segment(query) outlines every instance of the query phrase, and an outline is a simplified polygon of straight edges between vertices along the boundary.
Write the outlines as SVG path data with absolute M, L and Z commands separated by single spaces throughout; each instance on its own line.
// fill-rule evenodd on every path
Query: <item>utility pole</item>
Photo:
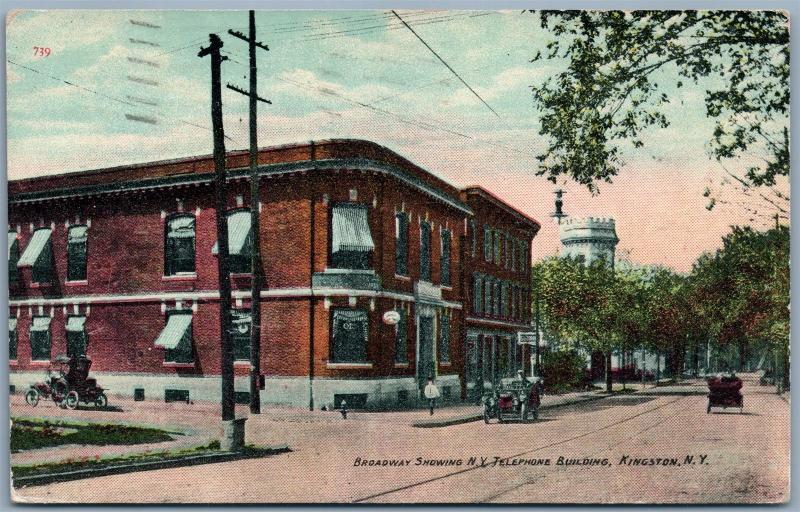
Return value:
M 233 30 L 227 31 L 232 35 L 249 43 L 249 92 L 227 83 L 227 88 L 249 97 L 249 127 L 250 143 L 249 152 L 251 227 L 252 238 L 251 261 L 251 322 L 250 393 L 250 413 L 260 414 L 260 384 L 261 372 L 260 359 L 261 337 L 261 319 L 260 298 L 262 283 L 262 265 L 260 241 L 260 179 L 258 171 L 257 110 L 257 101 L 271 102 L 257 96 L 257 72 L 256 47 L 268 50 L 268 46 L 256 41 L 255 15 L 254 10 L 249 10 L 249 36 Z
M 230 450 L 240 449 L 243 445 L 244 431 L 244 419 L 237 423 L 235 417 L 233 354 L 230 332 L 231 304 L 231 292 L 229 262 L 229 251 L 227 221 L 225 213 L 227 201 L 226 190 L 226 155 L 222 114 L 221 83 L 221 63 L 228 58 L 220 55 L 220 50 L 224 44 L 216 34 L 209 34 L 210 42 L 209 46 L 200 50 L 198 57 L 211 56 L 211 112 L 214 148 L 216 216 L 218 251 L 218 272 L 220 297 L 221 379 L 221 412 L 224 433 L 220 448 Z

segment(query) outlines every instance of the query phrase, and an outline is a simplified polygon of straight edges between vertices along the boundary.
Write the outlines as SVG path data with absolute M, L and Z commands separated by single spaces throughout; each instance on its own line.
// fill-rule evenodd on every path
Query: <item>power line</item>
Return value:
M 442 62 L 459 80 L 466 87 L 492 112 L 498 117 L 500 117 L 498 113 L 453 69 L 418 33 L 404 20 L 399 15 L 396 11 L 392 10 L 392 12 L 403 24 L 407 28 Z

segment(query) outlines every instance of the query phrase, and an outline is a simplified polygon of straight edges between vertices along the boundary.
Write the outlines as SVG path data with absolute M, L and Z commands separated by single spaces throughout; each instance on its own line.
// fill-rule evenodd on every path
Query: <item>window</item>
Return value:
M 485 298 L 483 308 L 483 312 L 486 316 L 493 314 L 492 305 L 492 293 L 493 287 L 491 279 L 487 277 L 483 280 L 484 286 L 484 296 Z
M 8 274 L 9 283 L 13 283 L 17 281 L 18 277 L 18 264 L 20 256 L 19 249 L 19 244 L 16 231 L 8 231 L 8 246 L 9 276 Z
M 402 306 L 396 310 L 400 315 L 400 319 L 396 326 L 395 343 L 395 363 L 399 363 L 401 364 L 408 363 L 408 315 L 406 309 Z
M 511 285 L 511 318 L 515 320 L 517 319 L 518 293 L 518 289 L 516 285 Z
M 498 231 L 494 231 L 493 244 L 494 244 L 493 249 L 493 260 L 495 264 L 500 265 L 501 263 L 501 238 L 502 234 Z
M 450 230 L 441 230 L 441 244 L 440 267 L 440 281 L 441 285 L 447 286 L 451 285 L 451 274 L 450 270 L 451 262 L 451 244 L 452 236 Z
M 332 338 L 330 360 L 334 363 L 363 363 L 368 361 L 366 351 L 369 325 L 367 312 L 363 310 L 341 309 L 334 309 L 332 316 Z
M 477 314 L 482 314 L 483 296 L 482 276 L 477 273 L 473 275 L 473 312 Z
M 450 363 L 450 317 L 446 314 L 442 314 L 440 318 L 439 354 L 439 363 Z
M 165 255 L 165 275 L 170 276 L 185 273 L 195 273 L 195 220 L 194 216 L 187 214 L 185 215 L 173 216 L 168 219 L 166 224 Z
M 371 235 L 368 219 L 368 206 L 354 203 L 344 203 L 333 207 L 331 218 L 331 267 L 342 269 L 367 270 L 372 268 L 372 257 L 374 250 L 374 245 Z
M 408 276 L 408 232 L 409 222 L 408 215 L 404 212 L 398 212 L 395 217 L 395 247 L 396 251 L 395 258 L 395 274 L 403 276 Z
M 67 264 L 67 281 L 82 281 L 87 279 L 87 226 L 71 226 L 68 231 Z
M 504 264 L 504 268 L 508 269 L 510 268 L 511 258 L 510 243 L 510 239 L 508 234 L 504 233 L 503 236 L 503 246 Z
M 431 282 L 431 225 L 427 222 L 422 222 L 420 225 L 420 280 Z
M 483 235 L 484 249 L 484 258 L 486 262 L 492 262 L 492 233 L 490 229 L 487 225 L 484 225 Z
M 155 345 L 165 348 L 165 362 L 174 363 L 192 363 L 194 359 L 192 324 L 192 312 L 183 310 L 167 311 L 167 319 L 166 324 L 160 335 L 155 341 Z
M 501 283 L 499 280 L 494 282 L 493 299 L 494 302 L 493 307 L 493 312 L 494 316 L 499 317 L 501 313 Z
M 251 273 L 252 269 L 252 238 L 251 221 L 252 219 L 250 210 L 237 210 L 229 213 L 227 217 L 228 227 L 229 249 L 229 269 L 231 273 Z
M 511 252 L 511 271 L 515 271 L 517 266 L 518 252 L 519 245 L 517 240 L 512 237 L 509 245 Z
M 509 314 L 509 285 L 507 282 L 503 282 L 501 286 L 501 317 L 507 318 Z
M 250 310 L 235 309 L 231 311 L 231 326 L 230 330 L 231 338 L 234 350 L 234 359 L 238 361 L 243 360 L 249 361 L 251 356 L 251 331 L 252 323 Z
M 74 356 L 86 355 L 88 342 L 85 327 L 86 316 L 69 316 L 65 327 L 66 331 L 67 345 L 67 355 Z
M 49 361 L 51 357 L 51 347 L 50 324 L 51 318 L 48 316 L 37 316 L 32 319 L 30 330 L 31 360 L 42 360 Z
M 9 360 L 17 360 L 18 344 L 17 321 L 16 318 L 9 318 Z
M 33 235 L 25 250 L 20 257 L 17 266 L 20 267 L 32 267 L 32 281 L 36 283 L 48 283 L 52 280 L 53 268 L 51 237 L 52 230 L 48 228 L 43 228 L 35 230 Z

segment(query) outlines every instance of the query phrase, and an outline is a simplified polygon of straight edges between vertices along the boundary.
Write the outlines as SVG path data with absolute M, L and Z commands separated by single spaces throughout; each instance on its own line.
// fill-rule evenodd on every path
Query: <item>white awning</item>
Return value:
M 12 251 L 13 246 L 17 243 L 17 233 L 12 231 L 8 233 L 8 257 L 10 260 Z
M 371 235 L 368 220 L 368 210 L 364 207 L 343 206 L 333 207 L 332 232 L 332 253 L 343 251 L 351 251 L 366 252 L 374 250 L 374 244 Z
M 177 238 L 190 238 L 195 236 L 195 220 L 194 216 L 186 215 L 181 216 L 170 219 L 169 224 L 169 236 Z
M 48 316 L 38 316 L 34 317 L 30 328 L 31 331 L 45 331 L 49 330 L 50 323 L 52 318 Z
M 50 241 L 51 231 L 50 229 L 40 229 L 35 231 L 29 243 L 25 249 L 18 262 L 18 267 L 26 267 L 33 266 L 37 261 L 46 245 Z
M 231 255 L 242 255 L 242 251 L 248 236 L 251 230 L 251 215 L 250 211 L 241 210 L 227 216 L 229 253 Z M 212 254 L 218 254 L 218 245 L 216 242 L 212 249 Z
M 155 345 L 163 347 L 167 349 L 172 349 L 176 348 L 191 324 L 192 318 L 192 314 L 171 314 L 166 325 L 158 337 L 155 341 Z
M 83 332 L 86 319 L 86 316 L 70 316 L 67 320 L 66 327 L 66 331 L 71 332 Z
M 81 242 L 86 240 L 88 228 L 84 225 L 79 225 L 70 227 L 68 233 L 68 237 L 69 241 L 74 242 Z
M 16 329 L 17 325 L 17 318 L 9 318 L 9 331 L 12 331 Z

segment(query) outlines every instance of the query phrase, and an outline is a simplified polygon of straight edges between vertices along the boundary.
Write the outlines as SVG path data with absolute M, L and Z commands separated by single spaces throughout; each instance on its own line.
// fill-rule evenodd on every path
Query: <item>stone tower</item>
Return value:
M 615 229 L 615 220 L 611 218 L 601 218 L 589 217 L 584 219 L 567 218 L 560 221 L 560 238 L 562 245 L 561 255 L 583 260 L 587 265 L 601 258 L 610 263 L 613 267 L 615 259 L 615 252 L 616 246 L 619 241 Z

